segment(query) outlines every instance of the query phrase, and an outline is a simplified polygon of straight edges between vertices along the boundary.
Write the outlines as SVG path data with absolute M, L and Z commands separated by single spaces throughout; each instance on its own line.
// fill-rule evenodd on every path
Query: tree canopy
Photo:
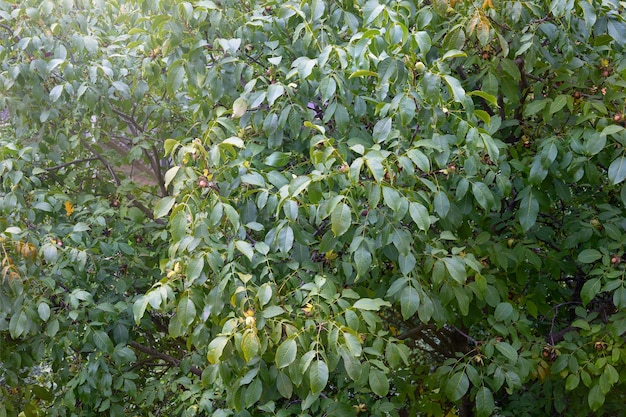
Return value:
M 626 75 L 624 3 L 616 0 L 483 0 L 286 0 L 18 0 L 15 4 L 0 0 L 0 107 L 10 112 L 0 129 L 0 416 L 324 416 L 540 416 L 616 415 L 626 400 L 626 313 L 626 153 Z

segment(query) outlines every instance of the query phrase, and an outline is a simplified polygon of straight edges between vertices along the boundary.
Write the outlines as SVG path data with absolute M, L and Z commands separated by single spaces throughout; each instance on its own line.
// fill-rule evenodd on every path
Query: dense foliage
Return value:
M 0 132 L 0 415 L 281 416 L 541 416 L 615 415 L 626 399 L 625 179 L 626 33 L 623 4 L 617 1 L 321 0 L 305 1 L 211 0 L 18 0 L 17 4 L 0 1 L 0 106 L 11 114 Z

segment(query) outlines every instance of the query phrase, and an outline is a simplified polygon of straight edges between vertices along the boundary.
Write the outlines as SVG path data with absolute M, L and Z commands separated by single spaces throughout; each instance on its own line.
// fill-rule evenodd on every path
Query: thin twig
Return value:
M 46 171 L 54 171 L 73 165 L 85 162 L 95 161 L 100 159 L 96 157 L 91 157 L 93 158 L 86 158 L 73 161 L 55 166 L 54 167 L 46 168 Z
M 467 334 L 460 329 L 453 325 L 451 327 L 457 332 L 463 336 L 468 340 L 474 344 L 476 346 L 478 346 L 479 342 L 478 341 Z

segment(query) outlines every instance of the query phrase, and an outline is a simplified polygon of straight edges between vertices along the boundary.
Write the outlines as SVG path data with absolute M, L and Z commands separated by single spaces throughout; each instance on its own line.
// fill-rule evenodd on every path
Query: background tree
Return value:
M 529 415 L 614 415 L 624 402 L 626 305 L 623 258 L 626 163 L 623 88 L 626 75 L 624 6 L 616 1 L 288 1 L 173 1 L 28 0 L 0 4 L 0 105 L 11 113 L 1 135 L 0 415 L 267 415 Z

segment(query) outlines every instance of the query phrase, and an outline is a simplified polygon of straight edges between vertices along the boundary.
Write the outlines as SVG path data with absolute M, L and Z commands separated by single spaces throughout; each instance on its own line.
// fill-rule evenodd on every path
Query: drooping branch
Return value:
M 157 350 L 140 344 L 134 341 L 130 341 L 130 346 L 136 350 L 152 357 L 160 359 L 176 367 L 180 367 L 181 360 L 174 357 L 161 352 Z M 194 366 L 190 366 L 190 371 L 195 375 L 201 377 L 202 375 L 202 370 Z

